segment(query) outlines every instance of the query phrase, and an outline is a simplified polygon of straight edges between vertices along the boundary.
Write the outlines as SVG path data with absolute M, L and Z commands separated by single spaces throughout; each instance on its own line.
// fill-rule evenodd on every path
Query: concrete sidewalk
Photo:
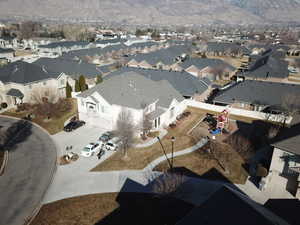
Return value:
M 133 147 L 138 148 L 143 148 L 148 147 L 158 142 L 158 139 L 156 138 L 152 138 L 152 139 L 144 143 L 138 144 L 137 144 Z M 168 131 L 164 129 L 160 130 L 160 133 L 159 138 L 162 139 L 163 139 L 164 136 L 167 135 Z

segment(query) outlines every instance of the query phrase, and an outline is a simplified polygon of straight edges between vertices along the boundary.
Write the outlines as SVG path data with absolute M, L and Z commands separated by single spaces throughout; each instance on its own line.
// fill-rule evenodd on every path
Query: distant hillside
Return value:
M 255 24 L 265 22 L 281 21 L 286 22 L 296 21 L 300 22 L 300 5 L 299 0 L 50 0 L 0 0 L 0 19 L 16 17 L 14 18 L 38 19 L 43 18 L 48 19 L 82 21 L 114 22 L 124 24 L 150 24 L 161 25 L 165 24 L 170 25 L 199 24 L 216 24 L 220 23 L 231 24 Z

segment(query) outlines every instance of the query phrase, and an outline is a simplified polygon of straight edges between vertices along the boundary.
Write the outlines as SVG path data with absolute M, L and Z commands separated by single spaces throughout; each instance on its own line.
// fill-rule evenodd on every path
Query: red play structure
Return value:
M 223 110 L 219 116 L 217 118 L 217 127 L 215 128 L 222 130 L 227 128 L 229 120 L 229 113 L 227 109 L 226 109 L 224 110 Z

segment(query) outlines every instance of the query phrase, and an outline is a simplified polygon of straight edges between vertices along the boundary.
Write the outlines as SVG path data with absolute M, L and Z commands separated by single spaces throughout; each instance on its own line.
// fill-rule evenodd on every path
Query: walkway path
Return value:
M 30 123 L 29 124 L 26 130 L 26 136 L 23 140 L 17 139 L 18 143 L 15 148 L 9 152 L 8 162 L 4 173 L 0 178 L 0 225 L 23 225 L 26 219 L 31 216 L 35 209 L 39 207 L 42 200 L 51 180 L 56 167 L 56 146 L 49 135 L 41 129 Z M 0 124 L 5 127 L 9 127 L 20 120 L 3 117 L 0 117 Z
M 44 199 L 44 203 L 55 201 L 60 199 L 89 194 L 98 193 L 115 192 L 120 191 L 126 179 L 129 178 L 141 184 L 146 185 L 150 179 L 152 179 L 160 173 L 152 172 L 152 169 L 161 162 L 165 160 L 164 156 L 160 157 L 152 162 L 142 170 L 129 170 L 119 171 L 97 172 L 88 172 L 100 162 L 108 158 L 111 155 L 106 154 L 104 158 L 99 161 L 95 158 L 84 158 L 80 157 L 81 162 L 74 162 L 68 165 L 62 166 L 59 167 L 53 182 Z M 207 140 L 203 139 L 195 145 L 189 148 L 174 153 L 174 157 L 181 155 L 190 153 L 198 149 L 204 145 Z M 91 161 L 96 164 L 92 166 Z M 172 155 L 168 154 L 168 158 Z M 80 166 L 82 164 L 82 169 Z
M 158 143 L 158 139 L 156 138 L 152 138 L 151 140 L 144 142 L 146 143 L 137 144 L 133 147 L 138 148 L 143 148 L 148 147 L 156 143 L 157 141 Z M 161 132 L 160 133 L 159 138 L 162 139 L 163 139 L 164 136 L 167 135 L 168 131 L 167 133 L 167 130 L 163 129 L 159 131 Z

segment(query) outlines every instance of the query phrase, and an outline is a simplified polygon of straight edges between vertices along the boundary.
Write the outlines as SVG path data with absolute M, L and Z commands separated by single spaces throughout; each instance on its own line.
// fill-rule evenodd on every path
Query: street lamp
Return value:
M 174 156 L 173 158 L 174 152 L 174 143 L 176 139 L 173 135 L 171 138 L 172 146 L 171 161 L 171 170 L 173 170 L 173 160 Z
M 157 138 L 162 148 L 164 154 L 169 165 L 170 169 L 172 169 L 172 165 L 168 157 L 167 156 L 166 152 L 162 143 L 158 135 Z

